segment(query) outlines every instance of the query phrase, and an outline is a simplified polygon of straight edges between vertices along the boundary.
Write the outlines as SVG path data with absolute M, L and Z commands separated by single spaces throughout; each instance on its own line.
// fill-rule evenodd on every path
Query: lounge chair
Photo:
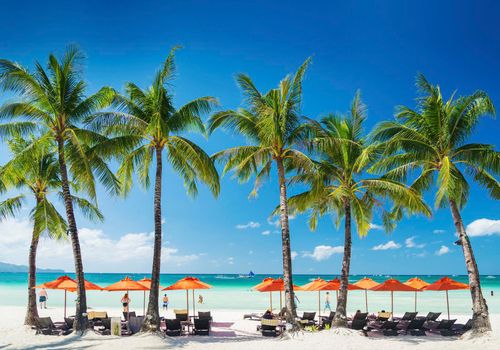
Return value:
M 473 324 L 473 320 L 471 319 L 470 319 L 464 324 L 456 324 L 456 323 L 452 325 L 451 330 L 458 335 L 463 335 L 463 334 L 471 329 Z
M 248 314 L 244 314 L 243 319 L 247 319 L 256 321 L 260 321 L 262 319 L 263 313 L 252 313 Z
M 35 320 L 36 326 L 35 324 L 36 334 L 51 335 L 66 335 L 72 332 L 66 327 L 65 323 L 53 323 L 51 317 L 37 317 Z
M 300 324 L 305 327 L 306 326 L 312 326 L 316 324 L 315 318 L 316 312 L 304 312 L 302 317 L 299 321 Z
M 109 318 L 105 318 L 101 320 L 101 325 L 96 327 L 95 330 L 98 334 L 105 335 L 111 335 L 111 319 Z
M 123 312 L 124 320 L 126 320 L 126 321 L 131 317 L 136 317 L 136 312 L 134 311 L 130 312 Z
M 367 320 L 366 318 L 364 319 L 355 319 L 348 324 L 348 327 L 354 330 L 361 330 L 366 336 L 366 331 L 365 327 L 367 326 Z
M 211 312 L 209 311 L 207 312 L 198 312 L 198 319 L 207 319 L 211 322 L 213 319 L 211 315 Z
M 187 321 L 189 319 L 187 310 L 183 309 L 185 310 L 174 310 L 175 318 L 182 322 Z
M 335 311 L 330 311 L 330 312 L 329 316 L 321 316 L 320 319 L 320 327 L 323 329 L 327 326 L 331 327 L 333 319 L 334 319 L 335 315 Z
M 375 319 L 375 321 L 383 323 L 382 322 L 388 321 L 391 318 L 392 314 L 393 313 L 389 312 L 381 311 L 381 313 L 380 311 Z M 361 315 L 362 317 L 362 314 Z
M 370 325 L 368 328 L 369 331 L 379 332 L 383 334 L 385 336 L 398 336 L 398 332 L 397 329 L 399 322 L 400 321 L 391 321 L 385 320 L 387 321 L 384 321 L 376 327 L 373 326 L 375 325 Z
M 456 319 L 449 320 L 447 319 L 442 319 L 437 325 L 435 324 L 431 324 L 429 328 L 429 322 L 426 323 L 426 330 L 430 332 L 432 334 L 439 334 L 443 336 L 453 336 L 457 335 L 452 329 L 452 327 L 456 321 Z
M 279 335 L 279 330 L 278 332 L 277 328 L 280 324 L 280 320 L 276 319 L 261 319 L 261 321 L 260 330 L 263 336 L 268 337 L 275 337 Z
M 433 322 L 437 321 L 437 320 L 441 314 L 441 312 L 437 313 L 431 312 L 429 312 L 425 318 L 427 321 L 431 321 Z
M 362 329 L 367 325 L 368 319 L 367 320 L 368 313 L 365 313 L 357 312 L 352 319 L 353 320 L 348 321 L 348 328 L 357 329 L 359 330 Z
M 165 332 L 167 336 L 180 336 L 182 333 L 182 329 L 181 325 L 180 320 L 176 319 L 167 319 L 165 320 L 166 328 Z
M 405 314 L 401 317 L 393 318 L 393 320 L 402 321 L 411 321 L 415 319 L 418 313 L 419 312 L 405 312 Z
M 66 327 L 68 330 L 72 330 L 73 329 L 74 319 L 75 318 L 68 317 L 70 318 L 65 317 L 64 320 Z
M 210 320 L 208 319 L 194 319 L 194 328 L 193 330 L 195 335 L 197 335 L 208 336 L 210 332 Z
M 130 317 L 128 321 L 128 329 L 129 329 L 131 334 L 135 334 L 139 332 L 141 328 L 144 321 L 144 316 L 130 316 Z
M 424 325 L 427 319 L 423 318 L 419 318 L 419 319 L 415 318 L 408 323 L 407 324 L 402 330 L 405 334 L 409 334 L 408 333 L 413 336 L 426 336 Z

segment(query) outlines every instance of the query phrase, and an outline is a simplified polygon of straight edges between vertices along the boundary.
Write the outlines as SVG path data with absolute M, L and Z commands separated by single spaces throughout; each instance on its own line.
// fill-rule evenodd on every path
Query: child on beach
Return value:
M 42 308 L 47 309 L 46 304 L 47 299 L 48 301 L 48 295 L 46 290 L 44 289 L 46 288 L 42 288 L 40 292 L 39 293 L 39 300 L 40 308 Z
M 129 312 L 129 305 L 131 301 L 131 300 L 128 295 L 128 293 L 125 293 L 121 300 L 121 302 L 123 306 L 123 312 Z
M 164 294 L 163 299 L 163 310 L 166 311 L 168 310 L 169 299 L 167 295 L 168 294 Z

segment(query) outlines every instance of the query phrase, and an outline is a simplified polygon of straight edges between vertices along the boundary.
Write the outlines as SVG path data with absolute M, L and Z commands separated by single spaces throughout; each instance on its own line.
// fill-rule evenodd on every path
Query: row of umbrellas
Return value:
M 391 294 L 391 312 L 394 313 L 394 307 L 393 298 L 394 292 L 415 292 L 415 311 L 417 311 L 417 292 L 425 291 L 445 291 L 448 315 L 448 320 L 450 317 L 448 290 L 456 290 L 469 289 L 468 285 L 451 279 L 448 277 L 444 277 L 431 284 L 417 277 L 412 278 L 403 283 L 395 279 L 391 278 L 381 283 L 366 277 L 352 284 L 348 284 L 348 290 L 365 290 L 365 298 L 366 312 L 368 312 L 368 300 L 367 291 L 389 291 Z M 305 285 L 301 286 L 293 286 L 294 291 L 318 291 L 318 315 L 321 315 L 321 291 L 336 291 L 338 299 L 338 290 L 340 290 L 340 280 L 336 278 L 330 281 L 326 281 L 320 278 L 318 278 Z M 284 283 L 282 279 L 266 278 L 259 284 L 252 288 L 258 291 L 270 293 L 270 306 L 272 310 L 272 292 L 276 291 L 280 291 L 280 310 L 282 306 L 282 298 L 281 293 L 284 289 Z
M 103 288 L 86 280 L 84 282 L 85 290 L 114 291 L 124 291 L 128 293 L 130 291 L 144 291 L 143 308 L 143 313 L 145 313 L 145 309 L 146 291 L 151 290 L 151 279 L 146 278 L 136 281 L 127 276 L 123 279 L 115 283 Z M 188 314 L 189 312 L 188 290 L 192 290 L 193 294 L 193 311 L 195 313 L 194 290 L 212 288 L 209 284 L 205 283 L 194 277 L 186 277 L 161 290 L 186 290 L 186 303 Z M 57 278 L 56 280 L 44 283 L 37 286 L 34 288 L 40 288 L 60 290 L 64 290 L 64 317 L 66 317 L 67 303 L 67 292 L 74 292 L 77 288 L 77 284 L 75 280 L 66 275 Z

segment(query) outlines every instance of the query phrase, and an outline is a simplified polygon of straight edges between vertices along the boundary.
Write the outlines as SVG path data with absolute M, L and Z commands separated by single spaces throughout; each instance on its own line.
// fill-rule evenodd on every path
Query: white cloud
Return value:
M 236 228 L 241 230 L 244 229 L 252 228 L 256 228 L 260 227 L 260 223 L 258 222 L 251 221 L 245 224 L 240 224 L 236 225 Z
M 280 227 L 280 218 L 278 217 L 274 220 L 273 220 L 270 218 L 267 219 L 268 224 L 276 227 Z M 294 220 L 295 218 L 295 216 L 293 215 L 289 215 L 288 217 L 289 221 Z
M 234 257 L 229 257 L 227 258 L 227 262 L 229 265 L 233 265 L 234 263 Z
M 384 230 L 384 227 L 380 225 L 372 223 L 371 222 L 369 226 L 371 230 Z
M 299 254 L 295 251 L 291 251 L 291 259 L 294 260 L 298 255 Z
M 437 234 L 443 234 L 447 231 L 441 229 L 437 229 L 432 231 L 434 232 L 432 233 Z
M 270 230 L 266 230 L 261 233 L 261 234 L 267 236 L 265 235 L 270 235 L 271 233 L 271 231 Z
M 497 235 L 500 235 L 500 220 L 494 220 L 483 218 L 474 221 L 467 225 L 466 230 L 467 234 L 472 237 Z
M 372 250 L 378 251 L 376 250 L 386 250 L 397 249 L 401 248 L 401 246 L 400 244 L 395 242 L 392 240 L 384 244 L 381 244 L 373 247 Z
M 425 244 L 418 244 L 414 241 L 416 237 L 415 236 L 411 236 L 413 237 L 410 237 L 405 240 L 405 244 L 406 248 L 421 248 L 425 247 Z
M 327 245 L 320 245 L 315 247 L 313 252 L 312 253 L 308 252 L 306 252 L 302 255 L 305 257 L 309 257 L 317 261 L 320 261 L 325 260 L 329 258 L 334 254 L 339 254 L 343 253 L 345 247 L 341 246 L 335 246 L 335 247 Z
M 441 256 L 450 252 L 450 250 L 447 246 L 443 245 L 442 244 L 439 250 L 435 252 L 436 255 Z
M 100 229 L 80 228 L 79 233 L 80 242 L 85 270 L 90 272 L 94 271 L 105 272 L 146 272 L 150 270 L 153 253 L 154 233 L 127 233 L 116 239 L 108 236 Z M 31 238 L 32 227 L 29 219 L 8 219 L 0 222 L 0 261 L 10 263 L 27 265 L 28 251 Z M 38 245 L 37 264 L 42 268 L 58 268 L 73 272 L 74 266 L 71 246 L 69 240 L 55 241 L 42 236 Z M 199 254 L 189 254 L 185 255 L 179 254 L 178 249 L 170 246 L 163 246 L 162 251 L 162 266 L 179 266 L 187 264 L 199 258 Z

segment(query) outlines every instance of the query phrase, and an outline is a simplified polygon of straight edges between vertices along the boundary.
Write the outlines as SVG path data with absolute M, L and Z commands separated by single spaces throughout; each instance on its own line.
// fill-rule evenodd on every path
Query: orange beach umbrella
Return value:
M 125 278 L 119 281 L 104 288 L 103 289 L 103 290 L 112 291 L 124 291 L 128 293 L 130 291 L 145 291 L 150 289 L 146 286 L 138 282 L 131 279 L 130 277 L 126 276 Z
M 414 292 L 419 290 L 404 284 L 395 279 L 391 278 L 382 283 L 370 289 L 370 290 L 375 291 L 390 291 L 391 293 L 391 312 L 392 316 L 394 315 L 393 302 L 393 293 L 396 291 Z
M 366 312 L 368 312 L 368 305 L 367 290 L 368 290 L 380 284 L 371 279 L 366 277 L 363 278 L 353 284 L 359 287 L 364 290 L 365 290 L 365 300 Z
M 273 292 L 277 291 L 280 292 L 280 309 L 282 306 L 281 292 L 285 290 L 284 286 L 284 282 L 282 278 L 278 278 L 266 283 L 262 284 L 259 288 L 254 288 L 260 292 Z M 303 289 L 300 286 L 294 285 L 293 286 L 294 291 L 301 290 Z M 272 308 L 272 302 L 271 304 L 271 310 Z
M 321 292 L 320 287 L 321 287 L 328 283 L 324 280 L 318 277 L 312 281 L 306 284 L 301 287 L 303 291 L 317 291 L 318 293 L 318 318 L 320 318 L 321 310 Z
M 67 301 L 67 291 L 75 292 L 77 288 L 77 282 L 73 279 L 66 275 L 59 277 L 55 280 L 41 284 L 34 288 L 41 288 L 57 290 L 64 290 L 65 294 L 64 295 L 64 317 L 66 317 Z M 97 285 L 86 280 L 84 280 L 84 286 L 85 290 L 102 290 L 102 288 Z
M 448 277 L 443 277 L 437 281 L 423 288 L 424 290 L 439 291 L 445 291 L 446 293 L 447 310 L 448 314 L 448 319 L 450 319 L 450 314 L 449 301 L 448 290 L 458 290 L 469 289 L 469 285 L 456 281 Z
M 197 278 L 193 277 L 186 277 L 169 286 L 161 290 L 186 290 L 186 304 L 188 313 L 189 315 L 189 310 L 188 291 L 192 289 L 193 309 L 193 316 L 195 313 L 195 309 L 194 290 L 201 289 L 209 289 L 213 287 L 208 284 L 203 282 Z
M 263 281 L 253 287 L 252 288 L 252 289 L 257 290 L 262 287 L 274 281 L 274 278 L 270 277 L 266 277 L 268 278 L 263 279 Z M 270 290 L 269 294 L 270 300 L 270 308 L 272 311 L 272 293 Z M 281 291 L 280 293 L 280 300 L 281 298 Z
M 338 292 L 340 289 L 341 281 L 337 278 L 334 279 L 327 282 L 322 286 L 319 287 L 318 291 L 336 291 L 336 298 L 338 301 Z M 362 288 L 357 286 L 353 284 L 348 284 L 348 290 L 362 290 Z
M 425 287 L 429 285 L 431 285 L 430 284 L 423 280 L 417 277 L 413 277 L 415 278 L 411 278 L 407 281 L 403 283 L 416 289 L 421 290 Z M 417 291 L 415 291 L 415 312 L 417 312 Z

